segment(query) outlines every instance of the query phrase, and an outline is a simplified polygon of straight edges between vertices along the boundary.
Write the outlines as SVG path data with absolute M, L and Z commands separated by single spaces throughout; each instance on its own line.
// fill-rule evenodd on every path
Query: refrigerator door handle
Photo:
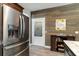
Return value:
M 22 38 L 22 16 L 20 14 L 20 21 L 19 19 L 20 23 L 19 28 L 20 26 L 19 31 L 19 38 Z
M 25 27 L 25 23 L 24 18 L 22 15 L 22 19 L 23 23 L 22 21 L 23 27 L 23 31 L 22 38 L 24 38 Z
M 9 49 L 17 47 L 22 45 L 30 41 L 28 40 L 17 44 L 16 44 L 8 46 L 3 47 L 7 50 L 8 49 Z

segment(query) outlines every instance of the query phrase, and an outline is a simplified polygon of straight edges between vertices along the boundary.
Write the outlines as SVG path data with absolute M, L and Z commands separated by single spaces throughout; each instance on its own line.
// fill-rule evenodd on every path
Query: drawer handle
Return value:
M 29 40 L 27 40 L 27 41 L 19 43 L 20 44 L 16 44 L 4 47 L 6 49 L 8 49 L 16 47 L 21 45 L 27 42 L 29 42 Z
M 21 54 L 26 50 L 30 47 L 28 47 L 26 48 L 20 52 L 15 55 L 15 56 L 19 56 Z

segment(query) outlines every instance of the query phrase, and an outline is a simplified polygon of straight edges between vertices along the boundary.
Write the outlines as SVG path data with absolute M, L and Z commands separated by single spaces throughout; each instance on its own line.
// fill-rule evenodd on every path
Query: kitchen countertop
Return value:
M 70 49 L 76 56 L 79 56 L 79 41 L 74 41 L 64 40 L 64 42 Z

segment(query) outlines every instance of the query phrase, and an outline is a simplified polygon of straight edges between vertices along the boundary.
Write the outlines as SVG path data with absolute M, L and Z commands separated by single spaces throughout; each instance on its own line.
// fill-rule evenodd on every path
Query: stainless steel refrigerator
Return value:
M 24 15 L 18 11 L 12 8 L 7 6 L 8 5 L 2 4 L 4 5 L 0 5 L 0 55 L 5 56 L 15 56 L 13 55 L 17 56 L 21 56 L 19 55 L 25 56 L 29 55 L 29 18 Z

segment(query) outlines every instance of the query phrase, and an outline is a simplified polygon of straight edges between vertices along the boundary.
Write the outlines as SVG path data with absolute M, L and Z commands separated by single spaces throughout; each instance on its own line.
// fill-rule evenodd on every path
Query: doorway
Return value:
M 33 18 L 32 21 L 32 45 L 45 46 L 45 17 L 40 17 L 42 18 Z

